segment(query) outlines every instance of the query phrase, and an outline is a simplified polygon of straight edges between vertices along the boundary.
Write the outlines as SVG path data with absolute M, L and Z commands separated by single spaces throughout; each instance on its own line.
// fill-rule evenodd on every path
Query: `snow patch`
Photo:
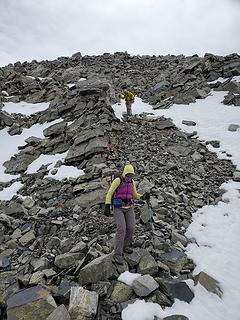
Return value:
M 29 128 L 27 128 L 23 129 L 22 134 L 18 135 L 10 136 L 8 133 L 8 128 L 3 128 L 5 129 L 0 130 L 0 134 L 1 150 L 4 150 L 4 152 L 0 152 L 0 182 L 6 182 L 19 177 L 19 175 L 12 175 L 4 173 L 6 169 L 3 165 L 4 162 L 10 159 L 13 155 L 18 153 L 18 146 L 23 146 L 26 144 L 25 141 L 28 138 L 32 136 L 39 138 L 44 138 L 43 131 L 45 129 L 52 125 L 60 122 L 64 120 L 60 118 L 54 121 L 42 124 L 36 124 Z
M 62 180 L 66 178 L 68 179 L 71 178 L 77 178 L 83 175 L 84 175 L 84 171 L 72 166 L 70 166 L 62 165 L 59 169 L 55 168 L 58 170 L 56 174 L 52 174 L 52 171 L 50 171 L 46 177 L 50 177 L 57 180 Z
M 132 273 L 128 271 L 126 271 L 122 273 L 118 278 L 118 280 L 130 286 L 131 286 L 134 280 L 140 276 L 142 275 L 137 273 Z
M 49 105 L 49 103 L 35 103 L 35 104 L 24 102 L 15 103 L 11 102 L 6 102 L 5 104 L 4 102 L 3 110 L 11 114 L 12 113 L 17 113 L 25 115 L 30 115 L 48 109 Z
M 22 183 L 17 181 L 18 182 L 15 182 L 10 186 L 6 188 L 5 188 L 1 191 L 0 192 L 0 201 L 7 201 L 11 200 L 13 196 L 17 194 L 17 193 L 23 186 L 23 184 Z

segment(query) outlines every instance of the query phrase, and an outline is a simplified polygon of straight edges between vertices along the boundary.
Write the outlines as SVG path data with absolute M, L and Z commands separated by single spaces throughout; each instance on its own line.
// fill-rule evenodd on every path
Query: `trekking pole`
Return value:
M 153 213 L 150 202 L 150 199 L 149 199 L 145 202 L 147 203 L 148 211 L 148 223 L 152 231 L 153 227 L 153 223 L 152 225 L 153 219 Z

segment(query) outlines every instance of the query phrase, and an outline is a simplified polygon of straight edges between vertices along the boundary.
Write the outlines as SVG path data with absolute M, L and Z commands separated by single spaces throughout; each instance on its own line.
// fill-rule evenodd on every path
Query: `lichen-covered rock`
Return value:
M 117 282 L 114 287 L 113 290 L 113 291 L 109 299 L 110 304 L 115 304 L 123 302 L 129 300 L 133 293 L 133 289 L 129 286 L 121 282 Z
M 158 272 L 158 265 L 154 258 L 153 257 L 147 250 L 143 250 L 141 253 L 141 258 L 138 267 L 137 272 L 143 275 L 146 274 L 154 275 L 155 274 Z
M 88 291 L 81 287 L 72 287 L 71 290 L 70 300 L 69 307 L 69 312 L 72 319 L 79 320 L 83 320 L 94 319 L 95 316 L 97 312 L 98 304 L 98 295 L 96 292 Z

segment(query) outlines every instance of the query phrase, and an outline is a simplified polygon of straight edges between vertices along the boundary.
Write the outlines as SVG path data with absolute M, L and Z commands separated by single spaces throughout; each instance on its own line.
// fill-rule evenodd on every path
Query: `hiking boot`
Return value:
M 124 252 L 128 254 L 129 254 L 133 253 L 133 249 L 128 247 L 129 248 L 124 248 Z
M 122 265 L 124 264 L 124 260 L 122 256 L 114 256 L 114 260 L 117 264 Z

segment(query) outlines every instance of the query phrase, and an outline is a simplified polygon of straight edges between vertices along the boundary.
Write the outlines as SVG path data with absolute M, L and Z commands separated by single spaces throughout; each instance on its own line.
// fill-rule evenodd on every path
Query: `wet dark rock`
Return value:
M 190 303 L 194 297 L 194 294 L 186 283 L 186 282 L 181 281 L 173 279 L 158 279 L 159 278 L 156 279 L 159 284 L 160 290 L 170 298 L 172 299 L 176 299 Z

